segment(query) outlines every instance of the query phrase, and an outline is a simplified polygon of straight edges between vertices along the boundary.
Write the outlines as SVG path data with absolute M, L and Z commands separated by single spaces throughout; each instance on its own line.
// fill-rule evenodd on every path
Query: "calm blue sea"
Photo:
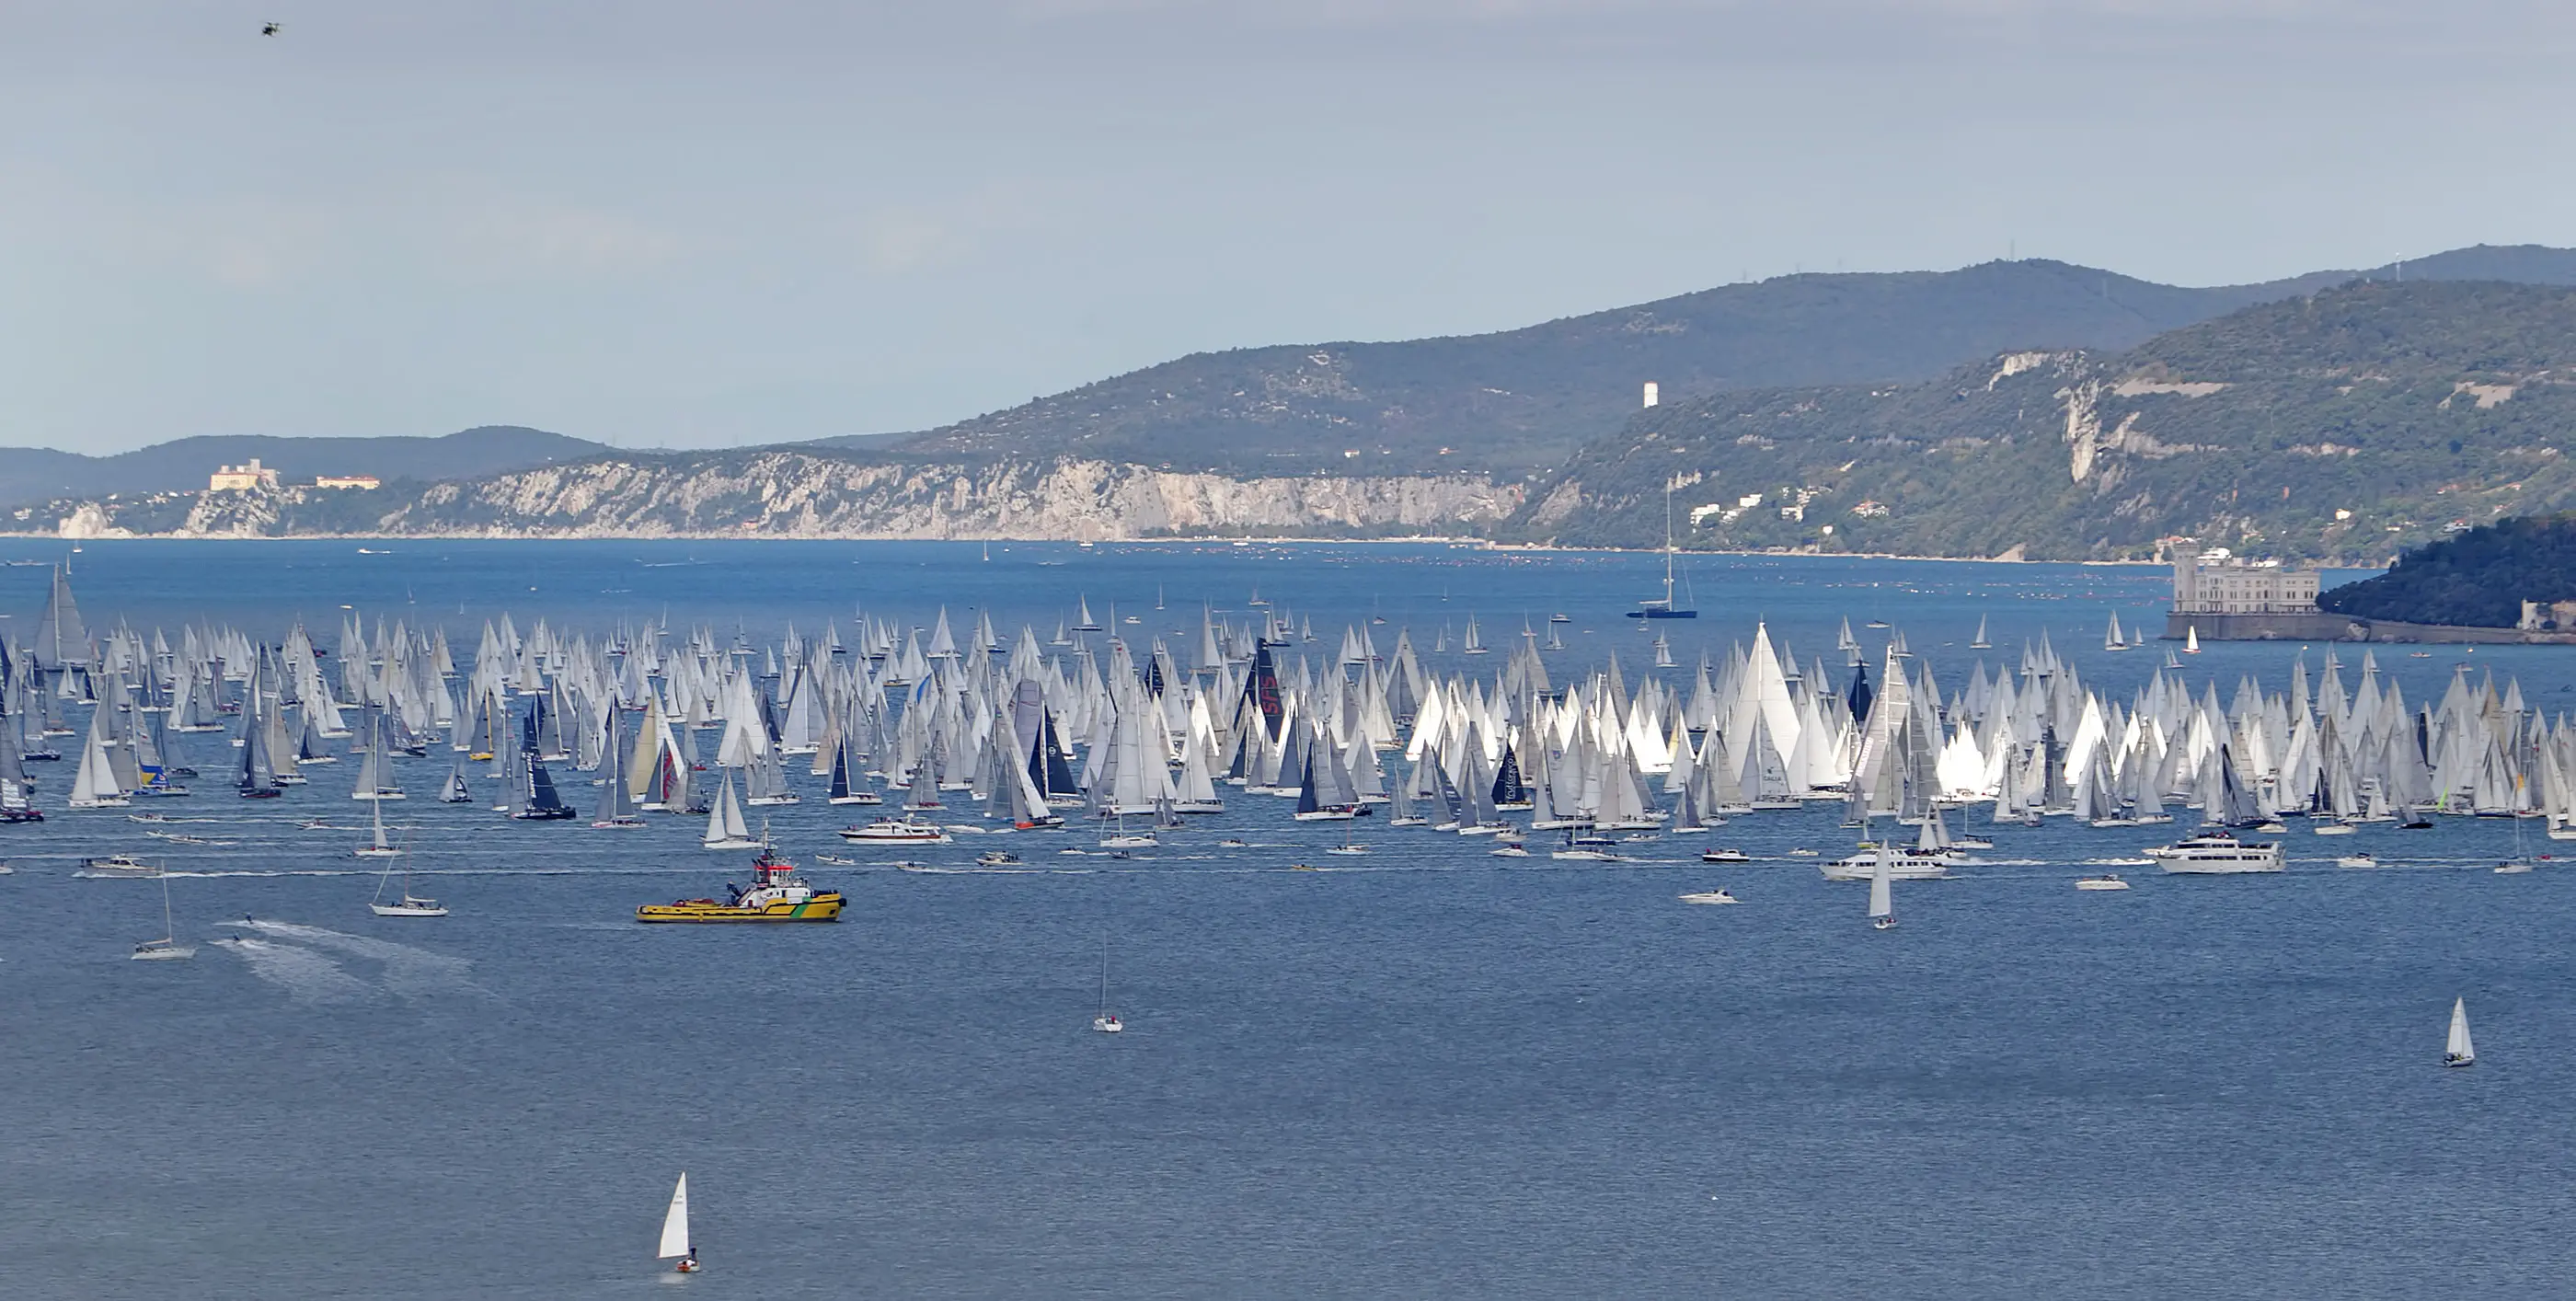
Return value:
M 2373 1296 L 2565 1294 L 2576 1269 L 2566 1097 L 2576 1096 L 2576 967 L 2564 938 L 2576 874 L 2486 872 L 2513 842 L 2506 822 L 2292 840 L 2292 870 L 2272 879 L 2167 879 L 2136 867 L 2125 895 L 2069 887 L 2171 830 L 2013 829 L 1961 880 L 1899 886 L 1900 929 L 1870 931 L 1859 887 L 1830 885 L 1790 849 L 1846 847 L 1833 810 L 1749 816 L 1706 837 L 1761 861 L 1704 867 L 1686 837 L 1618 866 L 1491 858 L 1487 841 L 1358 823 L 1369 857 L 1320 858 L 1344 829 L 1290 823 L 1284 801 L 1228 790 L 1233 808 L 1130 862 L 1077 854 L 1079 833 L 963 837 L 951 847 L 853 851 L 820 798 L 774 813 L 783 847 L 853 899 L 843 924 L 751 932 L 637 927 L 632 907 L 742 879 L 744 856 L 706 854 L 684 818 L 629 833 L 529 824 L 427 800 L 445 752 L 401 769 L 421 886 L 455 909 L 442 921 L 375 919 L 346 763 L 264 809 L 222 789 L 148 807 L 225 846 L 173 847 L 111 809 L 0 831 L 0 1221 L 9 1289 L 27 1297 Z M 1075 599 L 1193 637 L 1203 603 L 1240 620 L 1253 592 L 1313 620 L 1319 661 L 1374 612 L 1427 648 L 1474 614 L 1494 642 L 1570 614 L 1560 678 L 1618 657 L 1633 682 L 1651 656 L 1622 607 L 1661 585 L 1658 557 L 1379 546 L 1098 546 L 788 543 L 307 543 L 90 543 L 72 560 L 91 625 L 227 621 L 272 637 L 294 616 L 331 631 L 343 610 L 446 624 L 461 656 L 499 612 L 596 632 L 646 616 L 770 634 L 853 614 L 1052 625 Z M 2095 684 L 2126 697 L 2163 656 L 2099 650 L 2106 615 L 2161 628 L 2162 570 L 1704 556 L 1688 563 L 1700 621 L 1666 627 L 1685 666 L 1768 623 L 1806 659 L 1832 664 L 1836 621 L 1888 620 L 1955 687 L 1983 615 L 2003 665 L 2043 634 Z M 2576 699 L 2576 656 L 2513 647 L 2380 660 L 2420 702 L 2462 663 L 2515 676 L 2544 710 Z M 116 850 L 168 856 L 187 963 L 126 961 L 161 926 L 156 883 L 72 878 L 78 856 Z M 706 1274 L 676 1280 L 650 1257 L 664 1201 L 685 1167 Z M 2284 684 L 2297 646 L 2218 644 L 2188 665 L 2192 682 Z M 1010 848 L 1032 871 L 931 874 L 815 865 L 816 852 L 967 868 L 982 849 Z M 0 568 L 0 627 L 33 628 L 46 570 Z M 2468 998 L 2481 1057 L 2471 1071 L 2438 1066 L 2451 999 Z M 1089 1034 L 1104 936 L 1124 1036 Z M 2341 871 L 2330 854 L 2365 849 L 2402 868 Z M 0 559 L 61 559 L 60 544 L 6 541 Z M 1673 896 L 1721 885 L 1743 904 L 1694 909 Z

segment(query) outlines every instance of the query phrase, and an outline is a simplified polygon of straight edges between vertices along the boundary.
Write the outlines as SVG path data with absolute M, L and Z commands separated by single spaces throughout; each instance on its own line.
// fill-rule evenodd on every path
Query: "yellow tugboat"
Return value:
M 733 896 L 728 903 L 705 898 L 638 907 L 635 915 L 640 923 L 836 922 L 845 898 L 838 891 L 818 891 L 792 875 L 795 865 L 774 855 L 764 841 L 761 853 L 753 863 L 754 883 L 749 889 L 729 886 Z

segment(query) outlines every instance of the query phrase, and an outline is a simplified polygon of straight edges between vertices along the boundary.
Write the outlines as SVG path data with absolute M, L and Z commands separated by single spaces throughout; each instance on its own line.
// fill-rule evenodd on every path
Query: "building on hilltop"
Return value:
M 2320 580 L 2318 570 L 2285 568 L 2279 561 L 2250 561 L 2233 555 L 2224 547 L 2178 557 L 2174 563 L 2174 591 L 2172 613 L 2179 615 L 2204 614 L 2316 614 Z
M 280 478 L 276 470 L 262 466 L 260 460 L 254 456 L 241 466 L 223 465 L 209 477 L 208 492 L 233 491 L 245 491 L 263 488 L 273 490 L 280 486 Z
M 329 476 L 317 476 L 314 486 L 319 489 L 340 489 L 373 490 L 381 486 L 378 477 L 367 475 Z

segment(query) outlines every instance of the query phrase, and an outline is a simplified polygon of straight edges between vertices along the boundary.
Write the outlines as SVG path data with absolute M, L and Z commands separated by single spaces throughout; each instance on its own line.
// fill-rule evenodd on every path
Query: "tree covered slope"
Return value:
M 2168 332 L 2125 352 L 2037 351 L 2000 355 L 1927 384 L 1836 386 L 1729 393 L 1636 415 L 1620 433 L 1583 447 L 1506 528 L 1510 536 L 1570 544 L 1651 545 L 1661 538 L 1664 483 L 1676 481 L 1690 546 L 2105 559 L 2153 557 L 2169 537 L 2289 557 L 2380 563 L 2401 547 L 2439 537 L 2444 526 L 2576 504 L 2568 444 L 2576 427 L 2576 289 L 2495 282 L 2358 282 Z

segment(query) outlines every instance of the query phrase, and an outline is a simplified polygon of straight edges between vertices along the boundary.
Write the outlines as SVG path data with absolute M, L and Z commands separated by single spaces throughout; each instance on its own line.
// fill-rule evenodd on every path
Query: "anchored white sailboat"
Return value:
M 2465 1067 L 2473 1064 L 2475 1059 L 2465 1008 L 2465 998 L 2456 999 L 2449 1029 L 2444 1060 L 2445 1067 Z
M 1091 1027 L 1095 1032 L 1118 1034 L 1123 1031 L 1123 1022 L 1110 1008 L 1107 1000 L 1109 949 L 1108 939 L 1105 935 L 1103 940 L 1099 1008 Z
M 375 916 L 432 918 L 447 916 L 449 910 L 435 900 L 414 895 L 411 891 L 409 859 L 406 855 L 402 869 L 402 887 L 398 899 L 388 903 L 383 897 L 396 869 L 390 863 L 380 877 L 378 888 L 369 906 Z
M 701 1267 L 695 1252 L 689 1225 L 686 1173 L 682 1171 L 669 1202 L 657 1252 L 657 1259 L 678 1258 L 675 1271 L 679 1273 L 697 1273 Z
M 1970 649 L 1990 649 L 1991 645 L 1988 634 L 1987 618 L 1981 615 L 1977 631 L 1970 644 Z
M 191 960 L 196 954 L 196 946 L 180 944 L 176 941 L 167 874 L 165 870 L 159 873 L 164 897 L 165 921 L 165 937 L 137 944 L 131 956 L 132 960 Z

